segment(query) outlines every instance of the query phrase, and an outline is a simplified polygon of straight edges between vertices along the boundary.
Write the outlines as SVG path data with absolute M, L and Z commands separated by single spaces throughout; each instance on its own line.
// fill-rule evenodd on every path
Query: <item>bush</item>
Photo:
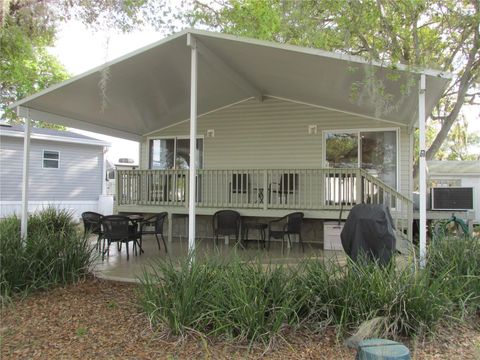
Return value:
M 76 281 L 87 273 L 92 262 L 91 249 L 88 242 L 79 231 L 71 215 L 66 211 L 53 208 L 47 208 L 40 212 L 29 216 L 28 235 L 25 243 L 20 239 L 20 221 L 15 215 L 0 221 L 0 261 L 1 265 L 0 276 L 0 293 L 3 298 L 16 293 L 45 288 L 55 284 L 65 284 Z
M 381 267 L 374 264 L 358 264 L 348 261 L 345 267 L 332 262 L 326 266 L 320 262 L 309 262 L 304 273 L 304 281 L 302 286 L 309 292 L 308 304 L 310 322 L 330 323 L 338 327 L 341 332 L 355 329 L 363 323 L 376 318 L 382 318 L 383 329 L 377 329 L 378 335 L 411 335 L 421 333 L 432 329 L 445 310 L 441 283 L 429 281 L 427 273 L 409 268 L 397 270 L 393 267 Z
M 302 305 L 302 299 L 295 285 L 296 272 L 291 272 L 281 268 L 271 268 L 263 269 L 260 263 L 245 263 L 236 258 L 223 260 L 213 259 L 200 260 L 190 263 L 190 258 L 177 266 L 170 261 L 160 260 L 144 271 L 138 296 L 140 304 L 154 326 L 163 325 L 174 334 L 184 334 L 190 329 L 204 334 L 246 340 L 255 340 L 266 341 L 278 333 L 287 325 L 294 325 L 300 322 L 296 312 Z
M 480 309 L 480 239 L 476 238 L 468 238 L 447 237 L 435 240 L 430 247 L 428 253 L 427 268 L 432 279 L 442 279 L 444 283 L 444 292 L 453 303 L 455 307 L 454 315 L 462 317 L 469 313 L 474 313 Z
M 167 326 L 174 335 L 181 335 L 188 329 L 204 331 L 210 327 L 211 319 L 208 314 L 212 291 L 218 267 L 209 262 L 202 264 L 196 261 L 192 263 L 189 258 L 177 265 L 167 260 L 159 261 L 150 267 L 150 271 L 145 270 L 141 279 L 141 285 L 137 294 L 141 306 L 148 316 L 152 325 L 156 326 L 161 324 Z
M 431 245 L 426 269 L 418 269 L 413 262 L 401 268 L 393 266 L 381 267 L 373 263 L 354 263 L 348 260 L 346 265 L 341 265 L 335 260 L 326 263 L 319 260 L 308 260 L 294 269 L 232 259 L 197 261 L 190 264 L 190 259 L 179 265 L 162 259 L 144 271 L 139 290 L 139 302 L 154 326 L 163 326 L 175 334 L 184 334 L 190 330 L 199 333 L 242 340 L 267 342 L 287 328 L 294 328 L 301 325 L 316 328 L 327 325 L 335 325 L 341 334 L 354 331 L 365 324 L 374 324 L 368 336 L 416 336 L 435 332 L 437 325 L 447 319 L 458 319 L 479 309 L 480 283 L 480 245 L 478 240 L 446 240 Z

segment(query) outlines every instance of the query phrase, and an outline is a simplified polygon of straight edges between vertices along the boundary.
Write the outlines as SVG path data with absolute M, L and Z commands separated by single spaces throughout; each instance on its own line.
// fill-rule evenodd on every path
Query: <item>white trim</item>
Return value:
M 57 135 L 45 134 L 37 134 L 32 131 L 31 139 L 38 140 L 52 141 L 61 142 L 81 144 L 90 145 L 101 146 L 105 146 L 110 147 L 111 145 L 110 143 L 99 140 L 93 139 L 87 139 L 67 137 Z M 19 138 L 23 138 L 24 136 L 23 132 L 10 130 L 5 130 L 0 127 L 0 136 L 5 136 Z
M 56 150 L 52 150 L 44 149 L 42 151 L 42 169 L 49 169 L 56 170 L 60 169 L 60 151 Z M 45 167 L 44 165 L 45 160 L 56 161 L 57 161 L 57 167 Z M 58 158 L 57 159 L 53 159 L 45 158 L 45 151 L 58 154 Z
M 367 128 L 345 129 L 326 130 L 322 130 L 322 158 L 321 165 L 323 168 L 327 168 L 326 155 L 326 134 L 330 133 L 334 134 L 345 133 L 357 134 L 358 144 L 357 142 L 358 150 L 358 157 L 357 162 L 358 168 L 361 168 L 361 149 L 360 132 L 381 132 L 394 131 L 396 138 L 396 185 L 395 190 L 401 193 L 401 182 L 400 171 L 401 173 L 400 164 L 400 133 L 401 129 L 397 127 L 392 128 Z
M 284 101 L 308 106 L 321 109 L 342 113 L 358 117 L 364 118 L 381 122 L 384 122 L 404 127 L 408 125 L 403 123 L 375 117 L 355 113 L 328 107 L 324 106 L 296 100 L 292 99 L 275 96 L 270 94 L 267 94 L 263 96 Z

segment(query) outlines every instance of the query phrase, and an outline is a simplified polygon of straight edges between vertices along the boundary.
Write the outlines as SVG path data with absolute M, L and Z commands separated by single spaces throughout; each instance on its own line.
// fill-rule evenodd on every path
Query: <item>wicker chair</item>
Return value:
M 285 235 L 287 235 L 289 246 L 291 246 L 291 242 L 290 235 L 295 235 L 295 234 L 299 236 L 299 242 L 302 246 L 302 250 L 304 253 L 304 246 L 301 235 L 301 229 L 304 217 L 304 213 L 300 212 L 295 212 L 287 215 L 279 219 L 273 220 L 269 222 L 268 229 L 268 249 L 270 249 L 271 238 L 282 239 L 282 254 L 284 251 L 284 243 Z
M 168 252 L 163 233 L 163 228 L 165 220 L 169 213 L 165 212 L 162 212 L 154 215 L 142 221 L 140 225 L 141 229 L 141 235 L 155 235 L 157 243 L 159 250 L 161 249 L 158 235 L 160 235 L 162 239 L 166 253 Z M 150 227 L 152 229 L 146 229 Z
M 84 212 L 81 214 L 84 226 L 84 237 L 86 238 L 88 235 L 93 234 L 97 235 L 97 240 L 96 249 L 100 252 L 100 244 L 103 234 L 101 225 L 101 221 L 104 216 L 100 214 L 95 212 Z
M 213 216 L 212 224 L 213 226 L 213 232 L 215 239 L 215 243 L 218 247 L 218 235 L 235 235 L 236 240 L 236 244 L 238 243 L 241 220 L 241 216 L 237 211 L 231 210 L 221 210 L 216 212 Z

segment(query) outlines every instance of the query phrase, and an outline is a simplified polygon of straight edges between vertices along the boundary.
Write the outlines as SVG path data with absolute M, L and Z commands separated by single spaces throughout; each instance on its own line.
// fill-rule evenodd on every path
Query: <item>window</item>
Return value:
M 44 150 L 43 153 L 43 168 L 59 168 L 59 152 L 57 151 Z
M 355 131 L 333 132 L 326 133 L 325 138 L 325 157 L 327 167 L 338 168 L 354 168 L 359 167 L 364 169 L 384 182 L 394 188 L 397 188 L 397 134 L 395 130 L 388 131 Z
M 172 138 L 168 139 L 154 139 L 150 140 L 150 161 L 149 165 L 150 169 L 188 169 L 190 162 L 190 140 L 187 138 Z M 196 142 L 196 156 L 197 154 L 196 163 L 198 168 L 203 168 L 203 139 L 199 138 Z

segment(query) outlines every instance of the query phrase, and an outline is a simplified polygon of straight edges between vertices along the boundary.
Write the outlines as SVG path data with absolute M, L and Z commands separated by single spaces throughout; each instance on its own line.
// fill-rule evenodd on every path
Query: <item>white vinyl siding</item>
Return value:
M 198 136 L 204 135 L 204 169 L 242 169 L 251 168 L 255 169 L 276 168 L 319 168 L 323 166 L 323 141 L 322 136 L 324 130 L 356 129 L 397 128 L 398 125 L 349 114 L 282 100 L 268 98 L 261 102 L 249 100 L 203 116 L 198 117 Z M 400 168 L 398 174 L 400 191 L 410 197 L 409 192 L 411 171 L 409 167 L 410 162 L 409 137 L 406 127 L 400 127 L 398 131 L 399 147 L 398 159 Z M 140 168 L 148 169 L 148 138 L 157 137 L 189 135 L 189 122 L 185 121 L 144 138 L 141 144 Z M 317 134 L 309 134 L 309 125 L 317 125 Z M 207 137 L 207 130 L 214 129 L 215 137 Z
M 98 197 L 102 192 L 103 146 L 73 144 L 31 139 L 30 151 L 29 201 L 60 201 L 65 200 L 98 201 Z M 17 138 L 2 136 L 0 146 L 1 150 L 0 157 L 1 176 L 0 183 L 0 197 L 2 201 L 12 201 L 21 200 L 21 190 L 23 158 L 23 138 Z M 50 151 L 57 151 L 61 157 L 61 165 L 59 169 L 43 168 L 44 152 L 47 148 Z

